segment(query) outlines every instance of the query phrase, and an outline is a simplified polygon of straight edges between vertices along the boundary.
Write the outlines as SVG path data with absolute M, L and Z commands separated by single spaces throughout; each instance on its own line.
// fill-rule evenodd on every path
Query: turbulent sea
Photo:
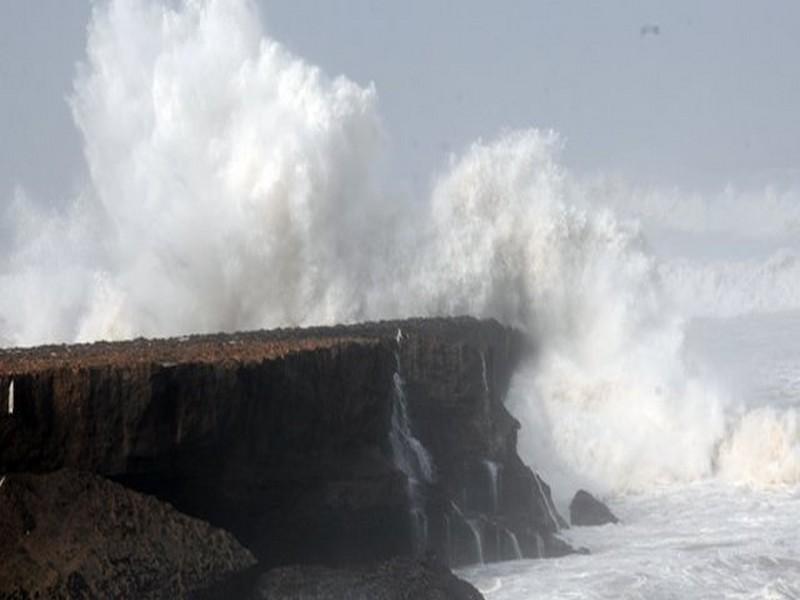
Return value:
M 0 345 L 155 336 L 412 316 L 469 314 L 497 319 L 529 334 L 538 351 L 514 378 L 507 405 L 521 422 L 520 455 L 549 481 L 562 511 L 580 486 L 605 499 L 622 521 L 622 525 L 565 530 L 564 538 L 592 555 L 476 566 L 460 572 L 491 598 L 800 598 L 800 424 L 800 192 L 787 186 L 712 192 L 650 188 L 606 176 L 573 174 L 560 158 L 564 140 L 555 131 L 515 130 L 461 149 L 446 166 L 431 165 L 431 188 L 425 198 L 408 198 L 388 186 L 390 166 L 376 88 L 324 74 L 266 35 L 254 5 L 244 0 L 170 2 L 114 0 L 96 5 L 88 29 L 86 59 L 79 65 L 69 101 L 84 147 L 88 175 L 79 194 L 62 202 L 29 197 L 21 185 L 0 214 L 0 281 Z
M 731 393 L 742 398 L 742 416 L 720 452 L 719 463 L 708 475 L 687 481 L 655 483 L 632 492 L 609 492 L 607 502 L 623 524 L 569 529 L 561 534 L 574 545 L 589 548 L 593 554 L 541 561 L 527 560 L 466 568 L 459 573 L 493 599 L 552 598 L 800 598 L 800 532 L 797 519 L 800 514 L 800 458 L 798 410 L 800 403 L 800 310 L 722 318 L 700 318 L 689 323 L 686 344 L 692 355 L 706 357 L 732 385 Z M 663 451 L 667 454 L 675 449 L 665 444 Z

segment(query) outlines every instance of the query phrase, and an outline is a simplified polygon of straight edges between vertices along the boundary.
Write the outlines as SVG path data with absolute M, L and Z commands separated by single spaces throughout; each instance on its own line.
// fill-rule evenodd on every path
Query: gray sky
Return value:
M 790 0 L 768 2 L 611 0 L 603 2 L 436 0 L 325 0 L 259 0 L 267 30 L 289 48 L 332 75 L 343 73 L 360 83 L 375 82 L 398 174 L 419 190 L 427 186 L 431 173 L 445 163 L 447 156 L 478 137 L 491 138 L 505 129 L 533 126 L 556 129 L 568 139 L 565 162 L 577 172 L 609 171 L 643 182 L 719 187 L 728 182 L 800 181 L 800 3 Z M 78 0 L 7 0 L 0 4 L 0 192 L 5 202 L 15 184 L 21 184 L 35 196 L 50 202 L 69 196 L 80 181 L 82 168 L 81 145 L 64 98 L 70 93 L 75 61 L 83 57 L 89 2 Z M 658 25 L 659 34 L 641 35 L 642 26 Z

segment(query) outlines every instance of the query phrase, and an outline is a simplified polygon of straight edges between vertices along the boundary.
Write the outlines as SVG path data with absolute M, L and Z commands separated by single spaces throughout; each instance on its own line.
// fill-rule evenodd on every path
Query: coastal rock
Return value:
M 409 558 L 396 558 L 385 562 L 344 569 L 337 569 L 315 566 L 290 566 L 276 568 L 259 575 L 255 573 L 233 585 L 219 585 L 202 594 L 193 597 L 197 600 L 214 600 L 233 597 L 249 600 L 367 600 L 480 600 L 484 597 L 470 584 L 456 577 L 444 565 L 431 561 L 416 560 Z
M 579 490 L 575 495 L 569 506 L 570 514 L 570 521 L 573 526 L 593 526 L 602 525 L 610 523 L 618 523 L 619 521 L 606 505 L 584 490 Z
M 408 320 L 333 327 L 269 331 L 0 351 L 0 473 L 45 472 L 66 467 L 93 472 L 166 501 L 180 511 L 231 532 L 258 558 L 261 568 L 297 564 L 340 566 L 432 553 L 451 565 L 525 557 L 557 556 L 571 550 L 555 534 L 563 524 L 551 500 L 549 487 L 521 461 L 515 450 L 519 425 L 503 405 L 513 370 L 527 349 L 520 334 L 495 322 L 464 318 Z
M 256 560 L 232 536 L 203 522 L 178 513 L 169 505 L 88 473 L 61 470 L 46 475 L 14 474 L 5 476 L 0 487 L 0 598 L 180 598 L 252 566 Z

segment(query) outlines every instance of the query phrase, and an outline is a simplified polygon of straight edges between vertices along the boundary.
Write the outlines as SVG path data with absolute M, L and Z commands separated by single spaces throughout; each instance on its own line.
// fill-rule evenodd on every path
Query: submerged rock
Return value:
M 575 495 L 569 506 L 571 524 L 574 526 L 593 526 L 602 525 L 610 523 L 618 523 L 619 521 L 606 505 L 584 490 L 579 490 Z
M 180 514 L 169 505 L 125 488 L 95 475 L 69 470 L 62 470 L 45 475 L 17 474 L 5 476 L 0 487 L 0 598 L 181 598 L 255 564 L 253 556 L 230 535 L 199 520 Z

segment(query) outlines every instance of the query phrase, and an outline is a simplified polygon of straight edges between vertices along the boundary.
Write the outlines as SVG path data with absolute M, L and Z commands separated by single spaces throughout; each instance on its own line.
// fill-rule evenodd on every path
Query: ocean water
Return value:
M 744 400 L 740 416 L 720 450 L 718 463 L 712 473 L 692 481 L 656 484 L 634 492 L 608 494 L 605 499 L 622 524 L 572 528 L 561 533 L 572 545 L 588 548 L 592 553 L 549 560 L 527 560 L 466 568 L 459 573 L 474 584 L 490 599 L 552 598 L 742 598 L 787 599 L 800 597 L 800 532 L 797 521 L 800 510 L 800 430 L 796 412 L 800 406 L 800 310 L 767 314 L 750 314 L 729 318 L 698 318 L 689 325 L 686 343 L 694 360 L 704 356 Z
M 746 598 L 787 599 L 800 597 L 800 564 L 796 521 L 800 503 L 800 494 L 796 489 L 784 488 L 765 490 L 736 487 L 709 481 L 651 490 L 646 493 L 611 498 L 609 504 L 622 521 L 621 525 L 575 528 L 563 535 L 573 544 L 589 548 L 593 554 L 546 560 L 524 560 L 463 569 L 459 573 L 491 599 L 555 598 L 644 598 Z
M 561 158 L 565 141 L 556 131 L 532 129 L 506 132 L 458 150 L 446 165 L 431 165 L 431 190 L 425 198 L 408 198 L 390 186 L 380 110 L 380 90 L 322 72 L 267 35 L 255 6 L 247 0 L 144 1 L 114 0 L 97 4 L 87 29 L 86 58 L 78 67 L 69 101 L 86 158 L 87 185 L 65 202 L 27 197 L 23 181 L 0 213 L 0 230 L 14 232 L 0 241 L 0 346 L 309 325 L 412 316 L 469 314 L 497 319 L 530 335 L 538 350 L 515 376 L 507 404 L 521 423 L 520 455 L 549 481 L 562 511 L 581 486 L 607 500 L 624 522 L 619 526 L 565 530 L 565 538 L 592 551 L 592 555 L 490 565 L 462 571 L 490 597 L 792 597 L 798 594 L 797 498 L 800 480 L 800 190 L 773 186 L 710 193 L 648 187 L 599 175 L 574 174 Z

